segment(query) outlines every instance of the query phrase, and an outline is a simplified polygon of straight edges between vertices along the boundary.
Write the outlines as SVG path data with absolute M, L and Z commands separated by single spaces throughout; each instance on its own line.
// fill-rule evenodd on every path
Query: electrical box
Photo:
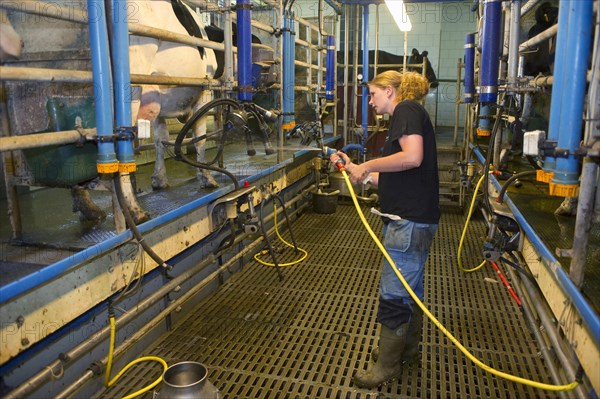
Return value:
M 546 135 L 545 131 L 539 130 L 534 130 L 536 131 L 525 132 L 523 139 L 523 154 L 526 155 L 535 156 L 539 155 L 539 144 L 546 140 Z

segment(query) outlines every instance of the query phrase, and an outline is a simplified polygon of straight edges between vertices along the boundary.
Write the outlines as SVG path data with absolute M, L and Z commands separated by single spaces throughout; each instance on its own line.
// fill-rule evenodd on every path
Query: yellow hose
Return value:
M 168 367 L 167 363 L 161 358 L 153 356 L 147 356 L 136 359 L 125 366 L 114 378 L 110 379 L 111 372 L 114 353 L 116 330 L 116 324 L 114 316 L 112 314 L 109 318 L 110 324 L 110 344 L 104 384 L 107 388 L 111 386 L 129 369 L 136 364 L 145 361 L 155 361 L 162 364 L 164 370 L 165 372 Z M 160 378 L 158 378 L 151 384 L 122 398 L 123 399 L 129 399 L 134 398 L 151 389 L 158 385 L 162 380 L 162 372 Z
M 291 266 L 299 263 L 305 259 L 308 255 L 307 251 L 297 246 L 297 250 L 303 254 L 299 259 L 291 262 L 275 264 L 263 261 L 258 257 L 262 254 L 259 252 L 254 255 L 254 259 L 261 264 L 268 266 L 281 266 L 279 267 Z M 274 207 L 274 225 L 276 234 L 280 241 L 284 243 L 287 247 L 296 248 L 295 246 L 289 243 L 282 238 L 280 234 L 278 229 L 277 218 L 277 212 L 275 204 Z
M 546 384 L 510 374 L 497 370 L 487 365 L 478 359 L 467 350 L 441 323 L 426 307 L 410 287 L 398 269 L 383 245 L 372 230 L 359 205 L 346 171 L 342 170 L 342 174 L 351 194 L 353 202 L 362 222 L 372 238 L 392 267 L 393 270 L 412 298 L 424 313 L 449 340 L 464 354 L 474 363 L 485 371 L 502 378 L 518 383 L 536 388 L 553 391 L 565 391 L 574 389 L 578 386 L 578 382 L 574 381 L 569 384 L 563 385 Z
M 482 267 L 486 264 L 485 260 L 480 264 L 474 268 L 469 269 L 465 269 L 462 264 L 461 258 L 461 254 L 464 241 L 466 234 L 467 229 L 474 207 L 478 191 L 485 177 L 485 173 L 479 180 L 475 188 L 472 200 L 470 206 L 466 222 L 464 227 L 462 233 L 458 249 L 457 256 L 458 263 L 461 268 L 464 272 L 474 272 Z

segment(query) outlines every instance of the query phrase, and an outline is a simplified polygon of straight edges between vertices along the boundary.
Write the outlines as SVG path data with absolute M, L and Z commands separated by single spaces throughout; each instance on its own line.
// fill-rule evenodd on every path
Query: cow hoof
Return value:
M 215 179 L 212 175 L 210 175 L 198 174 L 198 179 L 200 183 L 201 188 L 216 188 L 220 187 L 220 185 Z
M 168 188 L 169 186 L 166 178 L 162 177 L 154 176 L 153 175 L 151 179 L 152 183 L 152 188 L 155 190 L 163 190 Z
M 271 155 L 275 153 L 275 150 L 271 148 L 267 148 L 269 149 L 265 149 L 266 156 L 267 155 Z
M 107 215 L 106 212 L 105 212 L 100 209 L 81 209 L 81 208 L 76 211 L 79 211 L 79 216 L 81 221 L 98 222 L 99 222 L 105 219 Z
M 144 211 L 137 211 L 133 212 L 130 213 L 132 213 L 132 217 L 136 225 L 138 225 L 149 220 L 150 219 L 150 215 Z
M 256 150 L 247 150 L 247 155 L 252 156 L 256 155 Z

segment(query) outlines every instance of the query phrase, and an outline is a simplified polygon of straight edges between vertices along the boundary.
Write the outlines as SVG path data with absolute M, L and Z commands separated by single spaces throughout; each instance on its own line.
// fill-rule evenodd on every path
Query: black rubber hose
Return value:
M 267 245 L 277 271 L 278 275 L 280 281 L 283 281 L 283 275 L 280 269 L 279 263 L 273 247 L 269 239 L 268 234 L 266 230 L 264 219 L 264 215 L 263 208 L 264 210 L 264 205 L 267 201 L 265 198 L 261 203 L 259 210 L 259 214 L 262 234 Z
M 512 267 L 522 275 L 532 282 L 533 283 L 537 285 L 537 282 L 535 278 L 520 265 L 519 261 L 515 255 L 511 252 L 507 252 L 507 254 L 511 257 L 512 261 L 510 261 L 504 257 L 500 257 L 500 260 Z
M 484 194 L 484 202 L 486 209 L 490 215 L 494 214 L 492 207 L 489 200 L 489 174 L 488 172 L 490 169 L 491 160 L 493 152 L 495 138 L 500 127 L 501 123 L 501 117 L 504 111 L 504 106 L 499 106 L 496 113 L 496 119 L 493 126 L 488 147 L 483 171 L 484 175 L 484 186 L 483 190 Z
M 168 270 L 172 270 L 172 266 L 168 265 L 159 255 L 155 253 L 145 240 L 143 236 L 137 227 L 126 202 L 123 192 L 119 175 L 117 173 L 114 178 L 116 194 L 118 202 L 123 212 L 127 226 L 131 230 L 134 237 L 142 247 L 147 254 L 159 265 Z
M 191 160 L 184 154 L 181 148 L 185 137 L 189 131 L 197 121 L 199 119 L 211 109 L 220 105 L 229 105 L 239 109 L 240 107 L 239 103 L 234 100 L 226 98 L 220 98 L 212 101 L 204 105 L 196 111 L 184 125 L 178 135 L 175 141 L 174 150 L 177 159 L 192 166 L 202 169 L 206 169 L 218 172 L 226 175 L 233 181 L 235 191 L 240 188 L 239 183 L 235 175 L 225 169 Z
M 503 198 L 508 187 L 516 180 L 520 178 L 525 177 L 536 174 L 535 170 L 531 171 L 526 171 L 518 173 L 517 173 L 513 175 L 505 181 L 496 199 L 497 202 L 501 204 L 503 203 Z
M 297 244 L 291 226 L 286 209 L 285 204 L 281 198 L 277 195 L 274 195 L 274 199 L 275 197 L 279 202 L 281 204 L 282 210 L 283 213 L 286 221 L 286 224 L 290 233 L 290 236 L 293 244 L 296 251 L 299 252 Z

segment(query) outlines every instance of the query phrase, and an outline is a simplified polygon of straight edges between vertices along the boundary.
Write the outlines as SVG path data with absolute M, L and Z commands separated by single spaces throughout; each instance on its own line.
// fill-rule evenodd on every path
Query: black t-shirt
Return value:
M 437 224 L 440 216 L 439 199 L 439 182 L 435 136 L 433 127 L 427 111 L 419 104 L 413 101 L 403 101 L 396 106 L 390 121 L 390 126 L 383 150 L 383 156 L 387 156 L 398 152 L 402 150 L 399 142 L 400 136 L 416 134 L 423 136 L 423 160 L 420 166 L 405 171 L 380 173 L 379 178 L 379 189 L 381 212 L 397 215 L 405 219 L 418 223 Z

